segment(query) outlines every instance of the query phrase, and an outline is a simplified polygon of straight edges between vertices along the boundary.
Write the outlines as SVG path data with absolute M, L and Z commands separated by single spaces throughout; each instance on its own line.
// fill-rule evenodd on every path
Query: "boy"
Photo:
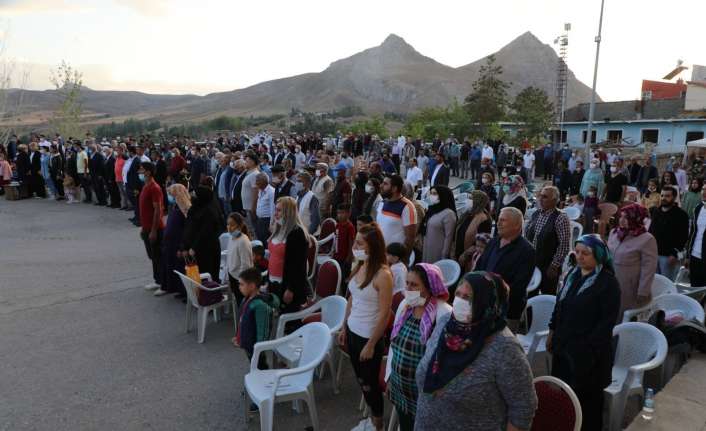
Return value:
M 253 265 L 257 268 L 262 272 L 267 270 L 269 265 L 268 259 L 265 258 L 265 250 L 263 245 L 261 241 L 256 240 L 251 242 L 252 247 L 253 259 Z
M 356 232 L 354 227 L 350 220 L 350 213 L 351 209 L 349 204 L 342 203 L 338 205 L 337 210 L 336 241 L 336 248 L 334 252 L 333 257 L 340 265 L 342 272 L 342 280 L 346 280 L 350 273 L 353 259 L 352 254 L 352 247 Z
M 356 224 L 356 231 L 358 231 L 364 226 L 373 222 L 373 221 L 372 217 L 368 214 L 362 214 L 357 217 Z
M 405 246 L 400 243 L 391 243 L 386 248 L 386 257 L 388 266 L 389 266 L 393 276 L 393 295 L 399 292 L 404 292 L 406 289 L 407 268 L 406 263 L 408 254 Z

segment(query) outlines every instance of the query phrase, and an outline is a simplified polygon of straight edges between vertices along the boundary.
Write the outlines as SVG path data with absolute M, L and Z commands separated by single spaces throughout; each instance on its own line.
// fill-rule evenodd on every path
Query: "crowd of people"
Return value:
M 255 343 L 269 338 L 271 315 L 301 310 L 313 300 L 305 251 L 319 234 L 324 220 L 335 219 L 334 259 L 340 264 L 348 304 L 345 323 L 337 342 L 346 349 L 376 429 L 382 429 L 385 395 L 398 413 L 401 429 L 529 429 L 537 404 L 530 365 L 514 335 L 522 331 L 528 286 L 536 267 L 543 277 L 537 293 L 557 296 L 546 348 L 553 354 L 551 372 L 571 386 L 582 404 L 584 430 L 601 430 L 604 388 L 611 382 L 613 326 L 622 319 L 622 311 L 648 304 L 656 272 L 674 280 L 681 265 L 689 267 L 691 286 L 706 286 L 706 218 L 703 161 L 698 157 L 688 169 L 672 157 L 660 173 L 654 156 L 625 158 L 619 151 L 595 150 L 584 170 L 583 154 L 565 146 L 530 147 L 527 143 L 516 149 L 499 142 L 435 138 L 430 144 L 404 135 L 383 140 L 368 134 L 322 138 L 318 135 L 260 134 L 223 136 L 201 143 L 185 138 L 157 141 L 148 136 L 107 139 L 32 136 L 28 146 L 14 138 L 0 152 L 0 186 L 25 185 L 30 196 L 105 206 L 132 212 L 131 222 L 138 226 L 152 269 L 154 296 L 173 294 L 185 301 L 185 290 L 175 272 L 194 262 L 216 282 L 229 283 L 240 307 L 238 331 L 232 341 L 251 357 Z M 464 271 L 458 285 L 447 288 L 437 261 L 455 259 Z M 606 202 L 617 206 L 613 224 L 596 235 L 596 222 Z M 572 223 L 564 209 L 578 207 L 584 234 L 572 242 Z M 449 184 L 453 176 L 468 184 L 463 209 Z M 386 396 L 377 377 L 386 354 Z M 228 249 L 221 250 L 219 236 L 229 232 Z M 221 251 L 227 251 L 225 275 L 221 281 Z M 204 306 L 220 299 L 205 294 L 198 299 Z M 394 315 L 391 332 L 387 321 Z

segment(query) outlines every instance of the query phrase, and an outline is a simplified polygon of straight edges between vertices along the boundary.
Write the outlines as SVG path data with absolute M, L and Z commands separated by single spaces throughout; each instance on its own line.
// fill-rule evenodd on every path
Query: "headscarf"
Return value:
M 191 197 L 188 191 L 184 185 L 176 183 L 168 187 L 167 190 L 168 194 L 174 196 L 176 204 L 183 214 L 187 216 L 189 208 L 191 207 Z
M 472 318 L 470 324 L 456 321 L 453 315 L 449 319 L 440 336 L 431 362 L 426 373 L 423 389 L 425 393 L 433 393 L 443 388 L 472 364 L 481 352 L 488 338 L 506 327 L 506 315 L 508 302 L 509 288 L 499 275 L 483 271 L 469 273 L 464 276 L 464 280 L 469 283 L 473 291 L 472 310 Z
M 624 214 L 627 218 L 628 224 L 628 228 L 617 227 L 616 230 L 618 237 L 621 242 L 629 235 L 634 236 L 638 236 L 647 231 L 644 225 L 644 221 L 648 216 L 648 212 L 644 206 L 637 204 L 631 204 L 621 208 L 618 213 L 618 219 Z
M 503 205 L 508 205 L 515 199 L 519 196 L 526 197 L 524 182 L 521 176 L 517 175 L 512 175 L 507 178 L 507 181 L 505 185 L 509 185 L 509 191 L 503 195 Z
M 593 285 L 596 279 L 604 269 L 614 275 L 614 269 L 611 254 L 607 246 L 598 234 L 586 234 L 578 238 L 574 244 L 582 244 L 591 249 L 597 265 L 593 272 L 585 279 L 576 294 L 579 295 L 584 291 Z M 559 293 L 559 301 L 563 300 L 576 279 L 582 277 L 580 268 L 577 264 L 569 273 L 566 278 L 564 284 Z
M 449 295 L 447 288 L 443 281 L 443 276 L 439 267 L 433 264 L 421 263 L 414 266 L 421 268 L 425 275 L 423 282 L 430 292 L 430 297 L 428 298 L 424 307 L 424 312 L 421 318 L 420 327 L 421 342 L 425 344 L 432 331 L 436 319 L 437 307 L 437 300 L 445 301 Z M 394 339 L 413 311 L 413 307 L 406 307 L 402 314 L 401 318 L 395 321 L 391 334 L 391 339 Z
M 439 203 L 429 206 L 418 232 L 423 235 L 425 234 L 428 221 L 432 216 L 448 208 L 456 212 L 455 200 L 451 189 L 446 186 L 438 185 L 431 188 L 432 190 L 436 190 L 439 197 Z
M 477 215 L 483 212 L 487 213 L 487 209 L 490 201 L 488 195 L 484 192 L 480 190 L 473 190 L 470 194 L 472 205 L 471 211 L 468 213 L 471 219 Z

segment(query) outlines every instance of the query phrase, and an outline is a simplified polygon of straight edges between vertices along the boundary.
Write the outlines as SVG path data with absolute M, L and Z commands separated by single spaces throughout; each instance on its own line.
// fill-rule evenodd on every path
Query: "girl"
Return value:
M 393 295 L 399 292 L 404 292 L 406 284 L 407 274 L 407 252 L 405 246 L 400 243 L 390 243 L 386 249 L 386 255 L 387 263 L 389 266 L 393 276 Z

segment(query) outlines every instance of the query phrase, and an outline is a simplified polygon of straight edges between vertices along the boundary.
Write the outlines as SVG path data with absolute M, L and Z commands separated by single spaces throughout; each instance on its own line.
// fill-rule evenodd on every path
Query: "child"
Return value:
M 393 295 L 399 292 L 404 292 L 406 288 L 407 269 L 406 265 L 407 255 L 406 247 L 400 243 L 391 243 L 386 247 L 387 261 L 393 276 Z
M 335 249 L 333 257 L 340 265 L 342 272 L 342 280 L 346 280 L 350 273 L 353 259 L 352 252 L 352 247 L 356 233 L 354 226 L 350 221 L 350 213 L 351 211 L 350 204 L 339 204 L 337 210 L 337 215 L 336 236 Z
M 77 189 L 76 189 L 73 177 L 70 175 L 65 175 L 63 182 L 64 189 L 67 200 L 67 204 L 77 203 L 76 193 Z
M 486 233 L 481 233 L 476 235 L 475 249 L 470 261 L 471 263 L 470 271 L 474 271 L 477 262 L 484 252 L 487 246 L 491 239 L 490 234 Z
M 364 225 L 372 223 L 373 221 L 372 217 L 368 214 L 362 214 L 357 217 L 356 224 L 356 231 L 359 231 Z
M 240 213 L 234 212 L 228 215 L 227 224 L 227 229 L 231 236 L 228 242 L 226 264 L 226 271 L 228 275 L 228 282 L 239 306 L 242 302 L 243 298 L 238 287 L 238 278 L 241 272 L 254 266 L 252 248 L 249 236 L 249 232 L 244 218 Z
M 252 246 L 253 262 L 254 266 L 262 272 L 267 270 L 269 266 L 269 262 L 267 258 L 265 258 L 265 250 L 262 242 L 256 240 L 251 242 Z
M 239 322 L 236 335 L 232 340 L 235 346 L 244 349 L 249 360 L 252 359 L 255 343 L 270 339 L 271 329 L 274 312 L 279 308 L 279 300 L 275 295 L 260 292 L 261 273 L 258 268 L 252 267 L 241 272 L 239 278 L 239 289 L 243 297 L 243 302 L 240 307 L 239 314 Z M 268 369 L 264 355 L 260 355 L 258 369 Z
M 584 200 L 583 216 L 584 218 L 584 228 L 583 233 L 586 234 L 594 233 L 594 218 L 600 216 L 600 211 L 598 207 L 599 199 L 597 195 L 597 188 L 594 186 L 590 186 L 588 190 L 587 195 Z

